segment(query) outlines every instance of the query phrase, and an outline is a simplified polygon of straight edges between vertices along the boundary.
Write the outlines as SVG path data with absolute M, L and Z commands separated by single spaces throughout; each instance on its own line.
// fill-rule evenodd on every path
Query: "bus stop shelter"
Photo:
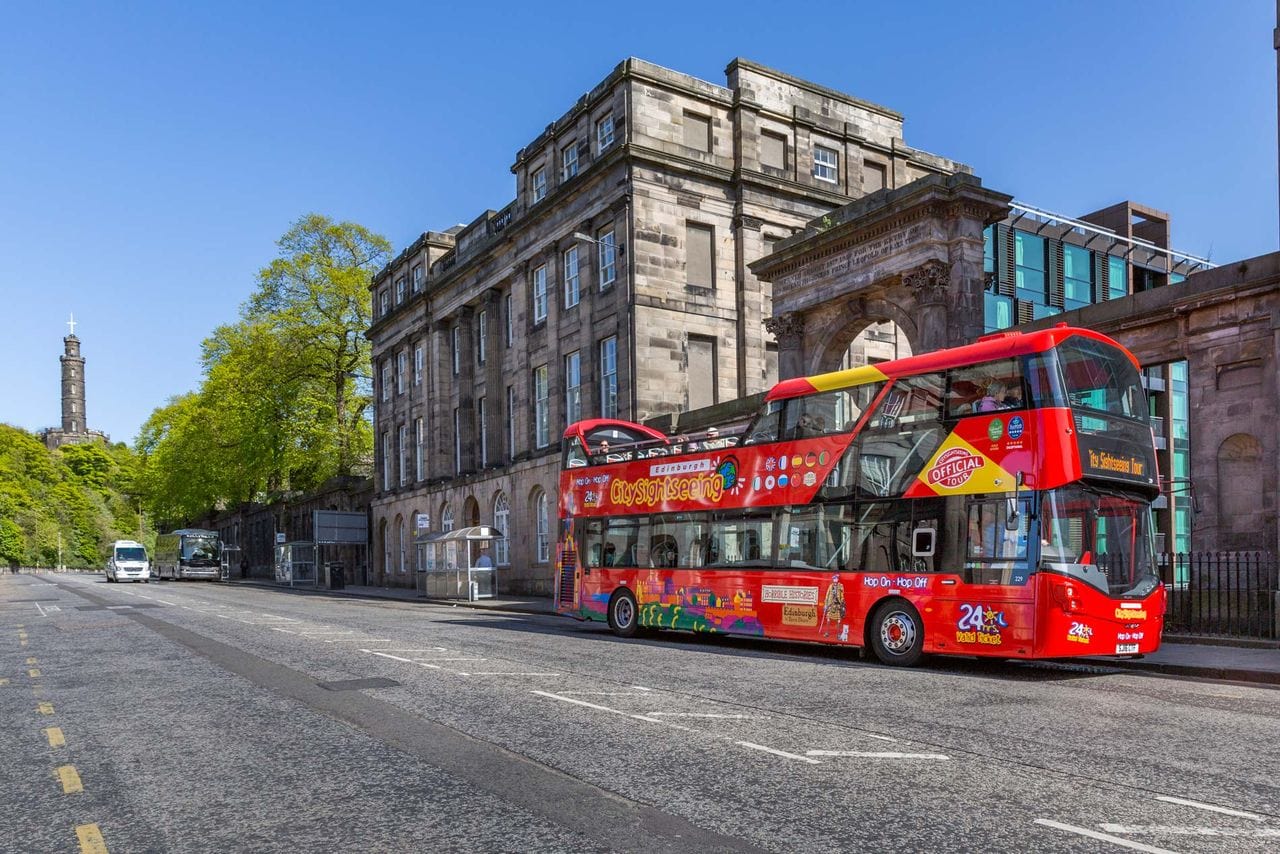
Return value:
M 467 527 L 452 531 L 428 533 L 415 539 L 421 556 L 417 572 L 417 591 L 419 596 L 440 599 L 454 599 L 471 601 L 494 597 L 496 590 L 496 578 L 491 552 L 491 542 L 502 538 L 502 533 L 492 526 L 481 525 Z

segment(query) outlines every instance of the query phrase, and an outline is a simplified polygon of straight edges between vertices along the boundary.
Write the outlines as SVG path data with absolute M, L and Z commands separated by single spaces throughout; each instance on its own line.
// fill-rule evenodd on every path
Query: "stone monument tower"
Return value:
M 68 322 L 70 334 L 64 338 L 65 353 L 60 357 L 61 369 L 62 431 L 68 434 L 75 434 L 82 431 L 87 425 L 85 406 L 84 359 L 80 353 L 80 342 L 74 333 L 75 322 L 73 314 Z
M 62 408 L 61 429 L 48 429 L 42 434 L 46 446 L 52 449 L 67 444 L 74 444 L 107 439 L 103 433 L 88 428 L 85 410 L 85 396 L 84 359 L 80 351 L 80 340 L 74 333 L 75 323 L 73 314 L 68 321 L 70 333 L 64 337 L 64 354 L 60 356 L 61 368 L 61 400 Z

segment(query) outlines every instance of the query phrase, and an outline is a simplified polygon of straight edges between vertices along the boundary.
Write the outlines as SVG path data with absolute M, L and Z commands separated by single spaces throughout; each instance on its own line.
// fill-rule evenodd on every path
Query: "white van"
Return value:
M 132 541 L 115 541 L 112 545 L 112 553 L 107 565 L 106 573 L 108 583 L 127 580 L 149 582 L 151 575 L 151 569 L 145 548 L 142 544 Z

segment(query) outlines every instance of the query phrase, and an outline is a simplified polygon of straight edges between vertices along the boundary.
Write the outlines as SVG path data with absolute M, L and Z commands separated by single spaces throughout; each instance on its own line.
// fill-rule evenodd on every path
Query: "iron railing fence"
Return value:
M 1166 632 L 1258 639 L 1280 639 L 1280 564 L 1275 553 L 1257 551 L 1175 553 L 1162 556 L 1162 576 L 1169 594 L 1165 625 Z

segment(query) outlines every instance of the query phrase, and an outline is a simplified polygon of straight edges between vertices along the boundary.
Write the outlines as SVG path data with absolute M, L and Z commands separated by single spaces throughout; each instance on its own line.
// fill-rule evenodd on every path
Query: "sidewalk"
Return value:
M 1280 644 L 1234 645 L 1222 638 L 1201 638 L 1180 635 L 1166 637 L 1159 651 L 1140 659 L 1118 659 L 1107 657 L 1089 657 L 1078 661 L 1107 667 L 1191 677 L 1280 685 Z M 507 595 L 475 601 L 427 599 L 419 597 L 414 589 L 348 585 L 341 591 L 305 586 L 292 587 L 293 592 L 311 595 L 344 596 L 452 606 L 483 610 L 549 615 L 555 613 L 551 598 Z M 287 586 L 263 579 L 232 580 L 234 584 L 289 591 Z

